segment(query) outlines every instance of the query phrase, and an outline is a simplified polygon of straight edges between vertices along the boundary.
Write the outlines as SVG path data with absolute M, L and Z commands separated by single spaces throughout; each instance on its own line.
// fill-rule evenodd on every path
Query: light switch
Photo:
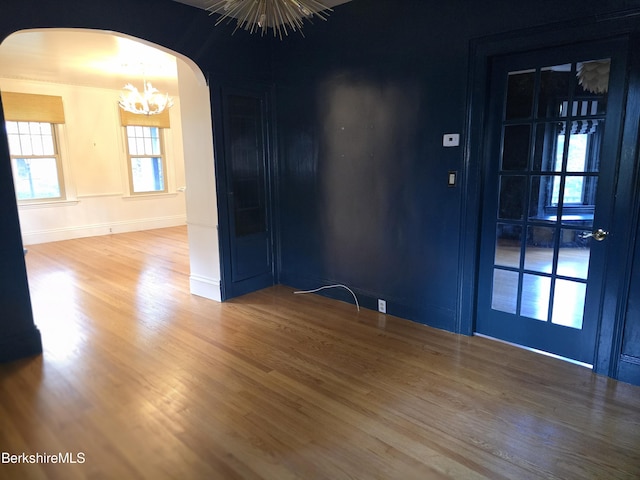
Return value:
M 457 180 L 457 171 L 449 171 L 448 174 L 448 185 L 449 187 L 453 187 L 456 186 Z
M 446 147 L 452 147 L 459 146 L 460 135 L 457 133 L 451 133 L 449 134 L 444 134 L 443 139 L 443 146 Z

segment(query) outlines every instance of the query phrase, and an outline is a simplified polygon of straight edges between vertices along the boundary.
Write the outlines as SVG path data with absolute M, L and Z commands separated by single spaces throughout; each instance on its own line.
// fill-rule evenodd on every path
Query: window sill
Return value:
M 565 223 L 577 222 L 592 221 L 594 217 L 593 214 L 577 214 L 565 213 L 562 217 L 562 222 Z M 543 216 L 530 217 L 530 219 L 534 221 L 549 222 L 557 222 L 558 218 L 557 215 L 547 215 Z
M 37 201 L 25 203 L 18 203 L 18 209 L 23 210 L 55 207 L 74 206 L 78 204 L 80 200 L 54 200 L 50 201 Z
M 156 199 L 160 198 L 175 197 L 178 195 L 178 192 L 160 192 L 156 193 L 147 193 L 133 194 L 123 195 L 122 198 L 127 201 L 132 200 Z

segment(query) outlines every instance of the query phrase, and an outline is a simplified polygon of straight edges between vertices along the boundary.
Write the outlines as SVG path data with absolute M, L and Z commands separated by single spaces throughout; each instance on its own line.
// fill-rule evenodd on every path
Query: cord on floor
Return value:
M 334 285 L 328 285 L 317 288 L 312 290 L 300 291 L 294 291 L 293 294 L 306 294 L 315 293 L 325 289 L 334 288 L 343 288 L 347 290 L 351 293 L 354 298 L 358 313 L 360 310 L 360 306 L 356 294 L 348 287 L 344 285 L 340 284 L 336 284 Z

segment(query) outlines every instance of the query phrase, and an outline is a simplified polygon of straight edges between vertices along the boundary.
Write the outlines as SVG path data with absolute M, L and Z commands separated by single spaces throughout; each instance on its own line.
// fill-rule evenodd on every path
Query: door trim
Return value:
M 597 372 L 616 378 L 620 376 L 622 364 L 631 363 L 631 359 L 621 354 L 626 311 L 629 298 L 632 274 L 632 258 L 640 252 L 635 251 L 639 240 L 635 238 L 640 220 L 640 144 L 640 33 L 631 36 L 629 42 L 628 74 L 625 108 L 625 116 L 622 126 L 621 148 L 619 152 L 618 193 L 620 199 L 629 199 L 628 203 L 616 202 L 611 216 L 613 228 L 620 246 L 608 260 L 605 281 L 609 291 L 619 291 L 618 295 L 605 294 L 602 307 L 607 311 L 614 311 L 616 322 L 603 323 L 597 339 L 596 354 Z
M 637 21 L 638 10 L 627 12 L 602 18 L 596 17 L 577 22 L 552 24 L 548 26 L 475 39 L 469 43 L 469 68 L 463 157 L 462 202 L 460 232 L 465 241 L 460 243 L 459 260 L 459 275 L 456 329 L 457 333 L 472 335 L 475 329 L 480 251 L 481 219 L 481 209 L 484 187 L 484 141 L 489 82 L 490 64 L 491 57 L 539 49 L 585 42 L 605 41 L 614 38 L 626 39 L 631 42 L 631 33 L 638 30 Z M 624 306 L 620 304 L 620 294 L 611 294 L 613 285 L 621 289 L 630 282 L 627 275 L 623 280 L 618 272 L 615 283 L 610 285 L 608 281 L 615 275 L 615 266 L 624 265 L 625 259 L 611 259 L 610 268 L 606 269 L 607 287 L 603 304 L 606 311 L 614 311 L 615 315 L 604 327 L 600 326 L 596 338 L 594 371 L 615 377 L 617 367 L 612 360 L 619 355 L 619 338 L 624 319 Z M 627 231 L 617 235 L 620 246 L 617 257 L 629 251 L 631 234 Z M 635 156 L 637 143 L 632 145 L 631 127 L 625 122 L 623 140 L 625 148 L 631 146 Z M 621 229 L 620 212 L 623 206 L 616 203 L 612 224 Z M 633 186 L 637 180 L 637 171 L 625 180 Z M 627 205 L 627 215 L 632 205 Z M 638 128 L 635 133 L 636 141 Z

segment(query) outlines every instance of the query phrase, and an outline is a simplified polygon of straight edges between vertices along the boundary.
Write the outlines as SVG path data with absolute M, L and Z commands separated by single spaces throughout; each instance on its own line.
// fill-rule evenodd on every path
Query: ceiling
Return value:
M 174 96 L 178 95 L 176 57 L 142 41 L 138 41 L 112 32 L 78 29 L 39 29 L 18 32 L 7 37 L 0 45 L 0 77 L 103 88 L 120 89 L 129 81 L 141 89 L 143 76 L 157 88 Z M 173 0 L 205 10 L 212 0 Z M 331 7 L 346 3 L 350 0 L 323 0 L 324 5 Z
M 43 29 L 18 32 L 6 38 L 0 45 L 0 77 L 103 88 L 120 89 L 129 81 L 141 89 L 143 76 L 156 87 L 177 97 L 177 68 L 176 57 L 148 44 L 108 32 L 78 29 Z
M 202 9 L 206 9 L 210 5 L 213 3 L 213 0 L 173 0 L 175 1 Z M 342 4 L 346 3 L 352 0 L 318 0 L 319 2 L 328 7 L 333 7 Z

